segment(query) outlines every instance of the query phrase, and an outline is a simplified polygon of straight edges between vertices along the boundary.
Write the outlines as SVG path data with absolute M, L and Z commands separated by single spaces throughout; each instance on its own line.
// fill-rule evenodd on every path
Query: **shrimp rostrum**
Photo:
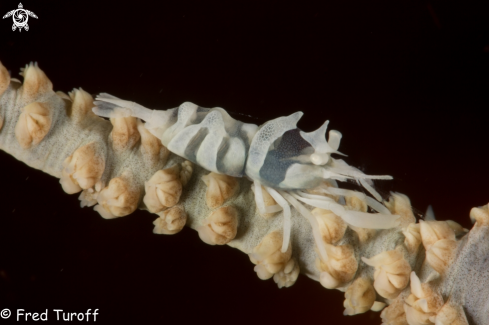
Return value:
M 297 128 L 297 124 L 303 113 L 297 112 L 285 117 L 276 118 L 260 126 L 241 122 L 234 119 L 222 108 L 204 108 L 189 102 L 185 102 L 177 108 L 165 110 L 151 110 L 133 102 L 123 100 L 103 92 L 96 99 L 93 111 L 96 115 L 108 118 L 116 118 L 133 116 L 145 121 L 145 128 L 160 140 L 170 151 L 215 173 L 238 177 L 246 176 L 253 181 L 253 189 L 258 210 L 262 215 L 283 211 L 284 219 L 284 232 L 281 252 L 285 252 L 289 246 L 291 226 L 291 206 L 309 221 L 313 229 L 313 236 L 317 244 L 321 255 L 326 256 L 325 248 L 320 238 L 318 222 L 303 204 L 332 211 L 351 226 L 374 229 L 388 229 L 398 226 L 398 216 L 392 214 L 382 203 L 382 198 L 373 185 L 372 179 L 392 180 L 391 176 L 378 176 L 366 175 L 360 170 L 347 164 L 344 160 L 333 158 L 332 153 L 343 155 L 338 150 L 342 134 L 335 130 L 331 130 L 326 142 L 327 120 L 318 130 L 308 133 Z M 345 200 L 353 197 L 359 199 L 378 213 L 370 213 L 348 209 L 345 204 Z M 339 188 L 337 181 L 344 182 L 348 180 L 355 181 L 369 192 L 373 198 L 360 192 Z M 273 198 L 274 204 L 265 204 L 264 195 Z

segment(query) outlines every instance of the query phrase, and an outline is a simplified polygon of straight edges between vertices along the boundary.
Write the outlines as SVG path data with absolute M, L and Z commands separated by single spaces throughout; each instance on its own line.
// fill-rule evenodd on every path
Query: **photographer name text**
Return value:
M 96 322 L 99 309 L 89 309 L 84 312 L 69 312 L 62 309 L 55 309 L 49 310 L 47 309 L 43 312 L 29 312 L 24 309 L 16 309 L 12 311 L 16 314 L 15 317 L 17 321 L 49 321 L 47 320 L 66 321 L 70 322 L 73 321 L 83 321 L 87 322 L 91 321 Z M 3 309 L 0 313 L 0 317 L 4 319 L 9 319 L 12 315 L 13 317 L 11 309 Z

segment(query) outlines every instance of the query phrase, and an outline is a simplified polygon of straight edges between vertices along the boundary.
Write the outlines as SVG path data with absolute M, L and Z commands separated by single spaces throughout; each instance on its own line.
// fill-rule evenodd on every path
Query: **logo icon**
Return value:
M 23 27 L 27 32 L 29 29 L 29 27 L 27 23 L 28 21 L 28 17 L 30 16 L 37 19 L 38 17 L 31 11 L 23 9 L 23 7 L 22 3 L 19 3 L 18 8 L 13 10 L 9 12 L 3 16 L 3 19 L 12 16 L 14 24 L 12 26 L 12 30 L 15 31 L 17 27 L 18 28 L 20 33 Z

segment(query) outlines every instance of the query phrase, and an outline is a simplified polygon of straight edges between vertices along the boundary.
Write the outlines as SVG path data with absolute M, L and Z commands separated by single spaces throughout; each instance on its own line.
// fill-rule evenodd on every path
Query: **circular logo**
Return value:
M 11 16 L 12 16 L 13 22 L 12 29 L 14 32 L 17 28 L 20 32 L 23 28 L 27 31 L 29 30 L 28 21 L 29 16 L 37 19 L 38 17 L 31 11 L 23 9 L 23 7 L 21 3 L 19 3 L 18 9 L 15 9 L 8 12 L 3 16 L 3 19 L 7 18 Z
M 19 27 L 21 27 L 25 26 L 28 20 L 28 16 L 25 10 L 21 9 L 17 9 L 13 16 L 14 23 Z

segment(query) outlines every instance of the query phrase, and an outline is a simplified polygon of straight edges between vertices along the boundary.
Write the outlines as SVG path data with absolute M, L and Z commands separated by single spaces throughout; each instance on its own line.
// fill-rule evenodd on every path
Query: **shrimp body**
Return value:
M 325 169 L 331 153 L 335 153 L 342 135 L 336 131 L 330 131 L 330 143 L 326 142 L 324 135 L 328 122 L 315 132 L 307 133 L 299 130 L 296 125 L 303 113 L 297 112 L 289 116 L 276 118 L 259 127 L 254 124 L 244 123 L 233 118 L 222 108 L 203 108 L 187 101 L 178 107 L 164 111 L 148 109 L 138 104 L 120 99 L 107 94 L 102 94 L 97 97 L 93 111 L 98 115 L 110 118 L 133 116 L 146 120 L 145 127 L 160 140 L 172 152 L 214 172 L 236 177 L 247 176 L 268 186 L 280 189 L 306 189 L 316 187 L 327 173 Z
M 286 251 L 289 245 L 291 226 L 291 205 L 312 224 L 321 255 L 326 258 L 325 247 L 319 238 L 318 225 L 311 213 L 303 204 L 330 210 L 345 220 L 350 225 L 367 228 L 384 229 L 398 226 L 397 216 L 393 216 L 386 207 L 379 202 L 383 199 L 374 188 L 371 179 L 391 179 L 391 176 L 370 176 L 340 160 L 330 157 L 334 153 L 341 154 L 338 150 L 342 134 L 332 129 L 326 142 L 327 121 L 316 131 L 307 133 L 297 128 L 297 123 L 304 113 L 298 112 L 271 120 L 261 126 L 245 123 L 234 119 L 222 108 L 203 108 L 187 101 L 177 108 L 162 111 L 148 109 L 136 103 L 123 100 L 108 94 L 102 93 L 96 99 L 93 112 L 100 116 L 111 118 L 134 116 L 146 121 L 145 128 L 159 139 L 171 152 L 193 162 L 210 171 L 235 177 L 247 176 L 253 181 L 256 205 L 261 214 L 284 210 L 284 231 L 282 252 Z M 375 214 L 344 209 L 345 196 L 358 196 L 379 213 Z M 337 188 L 337 181 L 345 181 L 349 179 L 355 180 L 372 194 L 376 200 L 357 192 Z M 337 202 L 326 196 L 311 195 L 306 191 L 322 186 L 323 193 L 342 196 L 341 202 Z M 263 195 L 263 189 L 271 195 L 277 204 L 273 206 L 265 207 Z M 329 185 L 325 187 L 325 180 Z
M 106 117 L 135 116 L 146 121 L 145 127 L 153 134 L 158 137 L 161 141 L 170 151 L 211 171 L 218 173 L 236 177 L 244 176 L 246 160 L 251 141 L 258 129 L 257 125 L 244 123 L 234 119 L 223 109 L 218 107 L 212 109 L 200 107 L 187 101 L 178 107 L 164 111 L 151 110 L 132 102 L 125 101 L 107 94 L 101 94 L 95 103 L 97 106 L 93 109 L 96 114 Z

